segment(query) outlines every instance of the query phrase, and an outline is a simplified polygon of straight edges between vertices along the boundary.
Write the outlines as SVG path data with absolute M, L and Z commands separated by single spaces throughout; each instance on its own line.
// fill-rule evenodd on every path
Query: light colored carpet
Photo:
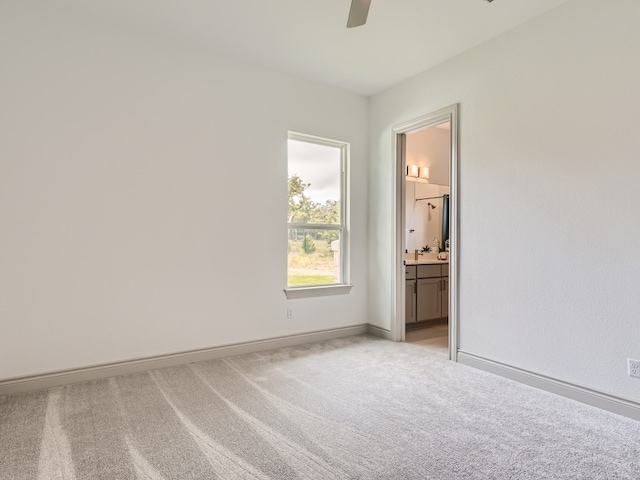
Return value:
M 393 343 L 366 335 L 217 360 L 0 398 L 0 479 L 325 479 L 635 479 L 640 479 L 640 423 L 447 361 L 443 355 L 415 345 Z

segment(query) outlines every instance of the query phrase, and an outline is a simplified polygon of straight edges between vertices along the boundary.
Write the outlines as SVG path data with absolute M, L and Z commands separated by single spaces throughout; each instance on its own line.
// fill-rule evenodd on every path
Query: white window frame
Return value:
M 319 285 L 295 286 L 288 286 L 284 291 L 288 299 L 343 294 L 348 294 L 353 286 L 349 284 L 349 250 L 350 244 L 349 235 L 349 161 L 350 147 L 349 143 L 311 135 L 293 132 L 288 132 L 288 140 L 292 140 L 337 148 L 340 150 L 341 157 L 340 224 L 323 224 L 291 223 L 287 221 L 287 231 L 292 228 L 306 229 L 333 230 L 339 231 L 340 247 L 340 283 Z

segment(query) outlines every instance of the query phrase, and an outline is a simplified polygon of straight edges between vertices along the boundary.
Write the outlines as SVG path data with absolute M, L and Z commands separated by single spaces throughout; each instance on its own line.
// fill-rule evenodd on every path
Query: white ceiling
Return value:
M 494 0 L 491 4 L 481 0 L 372 0 L 367 25 L 351 29 L 345 28 L 351 0 L 49 0 L 49 3 L 64 5 L 138 28 L 181 37 L 248 62 L 311 79 L 365 95 L 372 95 L 504 32 L 568 0 Z

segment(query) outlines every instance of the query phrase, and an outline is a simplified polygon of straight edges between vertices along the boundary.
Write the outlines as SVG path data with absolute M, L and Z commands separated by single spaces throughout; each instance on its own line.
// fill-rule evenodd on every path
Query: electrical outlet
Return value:
M 628 359 L 628 370 L 629 376 L 634 377 L 640 378 L 640 360 Z
M 292 319 L 294 316 L 293 309 L 289 307 L 287 307 L 287 318 Z

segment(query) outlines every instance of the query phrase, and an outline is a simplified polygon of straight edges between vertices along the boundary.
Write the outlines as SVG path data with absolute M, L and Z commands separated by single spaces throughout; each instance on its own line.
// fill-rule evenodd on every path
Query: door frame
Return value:
M 459 256 L 458 158 L 459 154 L 459 104 L 455 104 L 432 113 L 401 124 L 393 128 L 393 148 L 395 160 L 395 190 L 393 216 L 394 229 L 393 254 L 393 291 L 391 329 L 391 336 L 394 341 L 405 341 L 405 272 L 404 257 L 406 234 L 406 210 L 405 206 L 406 184 L 406 134 L 427 127 L 450 121 L 450 165 L 449 174 L 450 200 L 449 209 L 450 221 L 449 292 L 449 317 L 448 325 L 449 359 L 457 362 L 459 327 L 459 268 L 458 264 Z

